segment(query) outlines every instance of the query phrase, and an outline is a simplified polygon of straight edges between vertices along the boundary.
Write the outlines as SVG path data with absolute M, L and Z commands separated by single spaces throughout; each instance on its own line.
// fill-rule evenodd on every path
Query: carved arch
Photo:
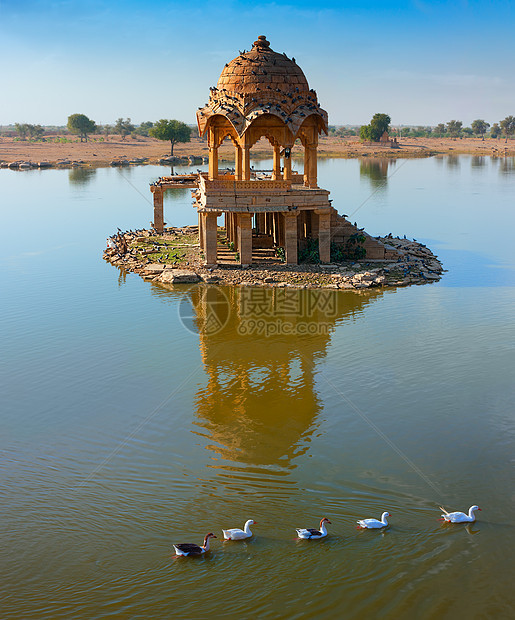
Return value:
M 210 118 L 206 127 L 206 131 L 208 132 L 208 144 L 210 148 L 218 148 L 228 136 L 232 140 L 234 144 L 238 144 L 238 134 L 231 121 L 221 114 L 215 114 Z

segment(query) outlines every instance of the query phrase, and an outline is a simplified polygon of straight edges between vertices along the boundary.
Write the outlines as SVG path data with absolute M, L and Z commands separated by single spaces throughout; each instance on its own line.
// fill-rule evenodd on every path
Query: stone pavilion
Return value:
M 217 218 L 224 214 L 227 239 L 235 245 L 241 265 L 251 265 L 253 249 L 263 247 L 283 248 L 286 264 L 298 264 L 298 250 L 312 240 L 318 243 L 320 262 L 330 262 L 331 243 L 343 243 L 358 230 L 332 207 L 328 190 L 319 188 L 317 182 L 317 149 L 319 136 L 328 130 L 328 114 L 319 104 L 316 91 L 311 89 L 303 72 L 294 59 L 273 50 L 265 36 L 259 36 L 249 51 L 244 51 L 224 66 L 216 87 L 211 87 L 208 103 L 197 111 L 198 134 L 207 137 L 209 149 L 209 173 L 199 175 L 194 205 L 198 212 L 200 246 L 204 254 L 206 265 L 216 265 L 218 239 Z M 273 147 L 273 169 L 271 177 L 260 180 L 252 173 L 250 161 L 252 147 L 264 136 Z M 233 143 L 235 161 L 234 174 L 219 174 L 218 149 L 227 138 Z M 163 192 L 167 186 L 164 179 L 151 187 L 154 197 L 154 223 L 156 230 L 163 227 Z M 292 174 L 292 149 L 297 139 L 305 150 L 303 175 Z M 388 252 L 382 244 L 366 234 L 367 258 L 384 259 Z

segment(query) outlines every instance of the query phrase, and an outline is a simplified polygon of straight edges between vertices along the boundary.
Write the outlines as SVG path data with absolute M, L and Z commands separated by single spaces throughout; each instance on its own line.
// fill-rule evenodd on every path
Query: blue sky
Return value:
M 467 124 L 479 117 L 493 123 L 515 112 L 515 2 L 458 0 L 451 2 L 420 0 L 373 2 L 342 1 L 248 2 L 227 0 L 223 2 L 146 0 L 120 0 L 0 1 L 0 85 L 0 125 L 18 122 L 64 125 L 71 113 L 84 113 L 99 123 L 111 123 L 118 117 L 131 117 L 134 122 L 172 117 L 193 124 L 197 107 L 204 104 L 225 63 L 250 47 L 259 34 L 265 34 L 275 50 L 295 57 L 328 113 L 330 124 L 365 124 L 376 111 L 389 113 L 394 124 L 434 124 L 457 118 Z

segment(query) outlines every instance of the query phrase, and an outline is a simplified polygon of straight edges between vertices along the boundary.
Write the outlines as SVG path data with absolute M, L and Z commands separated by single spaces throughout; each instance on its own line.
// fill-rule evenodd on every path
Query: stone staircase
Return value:
M 365 260 L 397 260 L 399 255 L 395 247 L 387 246 L 367 233 L 363 230 L 352 224 L 344 217 L 339 215 L 337 211 L 333 207 L 331 217 L 331 238 L 332 242 L 344 246 L 352 235 L 359 233 L 365 237 L 365 241 L 363 245 L 366 251 Z

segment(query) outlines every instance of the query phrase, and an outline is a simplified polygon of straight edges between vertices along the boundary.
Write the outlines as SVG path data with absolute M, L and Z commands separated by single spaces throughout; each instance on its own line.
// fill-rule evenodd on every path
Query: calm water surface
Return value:
M 1 226 L 1 335 L 0 617 L 5 618 L 395 618 L 512 618 L 514 613 L 512 555 L 515 541 L 513 476 L 515 324 L 514 226 L 515 160 L 463 157 L 389 161 L 328 160 L 320 163 L 320 185 L 331 190 L 335 206 L 373 234 L 406 235 L 428 243 L 449 269 L 439 284 L 364 293 L 198 288 L 165 289 L 125 274 L 100 260 L 106 236 L 116 230 L 146 226 L 152 215 L 148 182 L 167 171 L 161 168 L 18 172 L 0 169 Z M 167 194 L 164 216 L 173 224 L 196 223 L 188 189 Z M 172 542 L 200 542 L 209 530 L 219 535 L 208 555 L 199 559 L 173 559 Z M 476 503 L 482 507 L 477 523 L 466 527 L 440 525 L 438 504 L 461 511 Z M 331 518 L 330 535 L 322 541 L 296 541 L 295 527 L 316 527 L 322 515 Z M 248 517 L 257 521 L 251 541 L 223 544 L 221 528 L 241 527 Z M 384 509 L 391 513 L 391 527 L 384 532 L 355 531 L 355 519 L 380 515 Z

